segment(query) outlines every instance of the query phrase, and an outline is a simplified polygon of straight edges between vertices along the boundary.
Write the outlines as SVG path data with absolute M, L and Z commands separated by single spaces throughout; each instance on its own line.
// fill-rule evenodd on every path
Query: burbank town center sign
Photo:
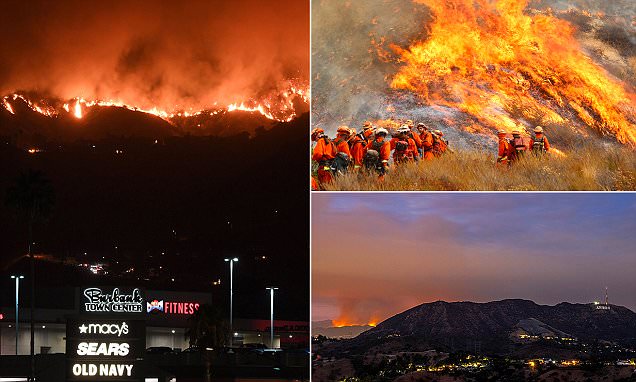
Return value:
M 144 377 L 140 369 L 145 352 L 146 338 L 146 330 L 144 317 L 145 309 L 144 293 L 138 288 L 101 287 L 80 288 L 80 314 L 67 320 L 66 330 L 67 380 L 72 381 L 141 381 Z

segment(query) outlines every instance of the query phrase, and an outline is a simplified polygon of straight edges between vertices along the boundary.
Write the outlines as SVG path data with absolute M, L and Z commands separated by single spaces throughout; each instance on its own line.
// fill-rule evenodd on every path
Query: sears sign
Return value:
M 82 304 L 81 302 L 82 311 L 86 313 L 135 313 L 139 314 L 144 312 L 144 299 L 140 289 L 136 288 L 125 290 L 116 287 L 108 289 L 104 289 L 96 287 L 87 288 L 82 291 Z

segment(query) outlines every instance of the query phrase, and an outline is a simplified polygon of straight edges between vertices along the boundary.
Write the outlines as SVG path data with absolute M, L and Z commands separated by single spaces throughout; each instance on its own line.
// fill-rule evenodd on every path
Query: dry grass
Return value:
M 496 166 L 494 156 L 478 151 L 466 151 L 448 154 L 441 158 L 433 160 L 393 167 L 383 182 L 379 182 L 376 175 L 356 174 L 348 174 L 340 176 L 331 184 L 326 186 L 326 190 L 337 191 L 415 191 L 419 190 L 442 191 L 535 191 L 636 190 L 636 151 L 628 148 L 616 147 L 605 147 L 601 149 L 597 145 L 580 148 L 572 152 L 567 152 L 565 157 L 550 156 L 540 157 L 529 155 L 509 168 Z

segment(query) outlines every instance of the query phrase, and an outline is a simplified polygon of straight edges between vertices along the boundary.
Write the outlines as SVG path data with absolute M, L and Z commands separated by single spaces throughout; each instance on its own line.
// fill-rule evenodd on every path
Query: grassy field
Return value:
M 458 151 L 433 160 L 398 166 L 393 166 L 383 182 L 379 182 L 376 175 L 350 173 L 337 177 L 334 182 L 323 187 L 329 191 L 415 191 L 419 190 L 442 191 L 533 191 L 636 190 L 636 151 L 627 147 L 609 146 L 601 148 L 597 145 L 580 147 L 575 151 L 566 151 L 563 156 L 551 155 L 540 157 L 528 155 L 522 160 L 509 167 L 495 165 L 495 157 L 490 153 L 475 151 Z

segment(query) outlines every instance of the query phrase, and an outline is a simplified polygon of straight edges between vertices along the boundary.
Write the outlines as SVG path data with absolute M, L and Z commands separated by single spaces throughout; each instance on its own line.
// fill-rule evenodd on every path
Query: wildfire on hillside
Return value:
M 196 116 L 206 113 L 213 115 L 223 112 L 243 111 L 257 113 L 273 121 L 288 122 L 297 117 L 297 110 L 295 102 L 300 102 L 309 105 L 309 85 L 296 80 L 286 82 L 280 90 L 274 91 L 261 99 L 244 101 L 222 106 L 215 104 L 208 109 L 202 110 L 186 110 L 178 109 L 175 105 L 175 110 L 167 111 L 156 107 L 145 109 L 117 100 L 88 100 L 81 97 L 77 97 L 62 104 L 60 108 L 50 104 L 51 101 L 42 100 L 38 101 L 32 101 L 27 96 L 17 93 L 5 96 L 2 100 L 2 106 L 12 114 L 16 113 L 11 101 L 21 100 L 33 111 L 52 118 L 58 117 L 62 111 L 78 119 L 82 119 L 93 106 L 106 107 L 118 107 L 154 115 L 170 122 L 175 118 Z
M 604 135 L 615 136 L 619 142 L 636 146 L 636 95 L 586 55 L 575 37 L 575 28 L 569 22 L 554 16 L 551 12 L 527 11 L 528 0 L 414 0 L 429 7 L 434 19 L 427 27 L 427 36 L 410 44 L 407 48 L 391 45 L 399 64 L 398 72 L 389 80 L 391 88 L 412 92 L 426 104 L 457 109 L 476 119 L 481 127 L 481 132 L 498 129 L 511 130 L 539 124 L 574 128 L 589 126 Z
M 341 316 L 336 319 L 332 320 L 332 326 L 335 327 L 359 326 L 369 326 L 374 327 L 378 324 L 379 320 L 378 318 L 374 317 L 367 320 L 359 320 L 344 316 Z

